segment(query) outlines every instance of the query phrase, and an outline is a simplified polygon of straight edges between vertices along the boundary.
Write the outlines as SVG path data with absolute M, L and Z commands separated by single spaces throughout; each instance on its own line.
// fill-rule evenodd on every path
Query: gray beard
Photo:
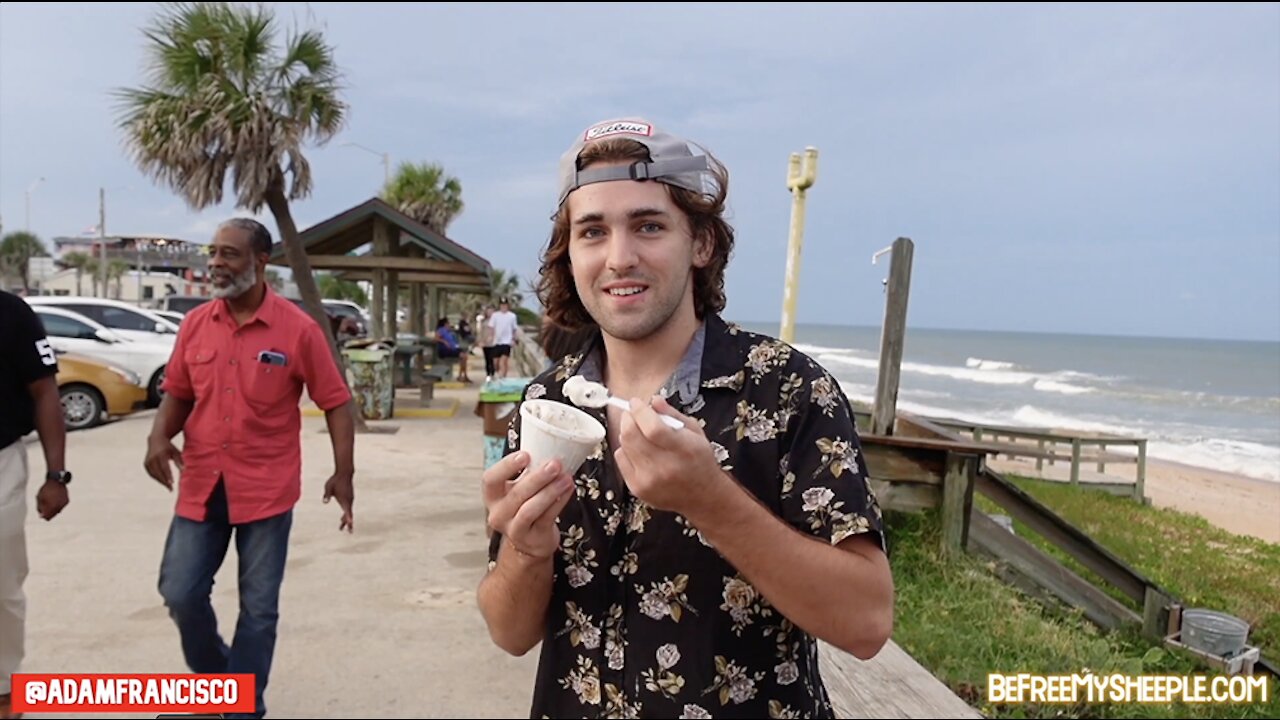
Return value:
M 224 288 L 213 287 L 212 293 L 215 298 L 226 299 L 233 299 L 239 297 L 252 288 L 256 281 L 256 268 L 251 264 L 245 272 L 238 275 L 233 276 L 231 284 Z

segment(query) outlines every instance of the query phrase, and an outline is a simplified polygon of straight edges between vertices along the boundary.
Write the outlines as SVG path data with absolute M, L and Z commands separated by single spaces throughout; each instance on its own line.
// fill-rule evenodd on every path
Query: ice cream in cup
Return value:
M 544 399 L 524 400 L 520 409 L 521 416 L 520 449 L 530 454 L 530 461 L 527 468 L 531 471 L 541 468 L 545 463 L 554 458 L 561 460 L 562 472 L 572 475 L 599 446 L 605 437 L 605 428 L 598 420 L 584 411 L 571 405 Z

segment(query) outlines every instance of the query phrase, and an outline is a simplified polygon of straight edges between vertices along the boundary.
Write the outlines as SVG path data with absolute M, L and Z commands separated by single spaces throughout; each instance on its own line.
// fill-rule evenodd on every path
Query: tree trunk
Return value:
M 339 370 L 345 369 L 345 363 L 338 349 L 332 327 L 324 310 L 320 294 L 311 269 L 307 255 L 299 240 L 297 230 L 283 188 L 283 177 L 278 173 L 266 196 L 268 206 L 276 220 L 281 239 L 294 281 L 299 290 L 304 308 L 322 327 L 331 352 Z M 367 432 L 368 427 L 354 399 L 347 404 L 353 417 L 356 432 Z M 344 381 L 347 375 L 343 372 Z

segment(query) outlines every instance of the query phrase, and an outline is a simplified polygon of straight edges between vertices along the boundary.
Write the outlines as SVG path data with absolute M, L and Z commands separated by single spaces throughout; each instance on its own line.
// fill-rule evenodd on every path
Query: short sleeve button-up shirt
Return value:
M 197 521 L 204 520 L 206 502 L 220 478 L 224 483 L 231 523 L 238 524 L 270 517 L 291 509 L 301 495 L 300 399 L 303 388 L 321 409 L 329 410 L 343 405 L 352 397 L 332 355 L 324 331 L 313 318 L 268 288 L 263 302 L 251 320 L 238 327 L 223 299 L 208 301 L 184 317 L 167 369 L 162 391 L 195 403 L 183 429 L 183 467 L 178 490 L 176 514 Z
M 555 574 L 531 712 L 533 717 L 831 717 L 832 709 L 818 669 L 818 642 L 781 614 L 679 514 L 655 510 L 632 496 L 603 445 L 576 473 L 576 494 L 557 520 L 562 540 L 554 565 Z M 783 342 L 742 330 L 713 315 L 707 317 L 662 393 L 677 410 L 700 421 L 722 468 L 779 517 L 799 531 L 835 545 L 853 535 L 868 534 L 885 550 L 880 508 L 870 488 L 850 405 L 833 377 L 811 359 Z M 586 348 L 533 379 L 524 396 L 566 402 L 562 383 L 573 375 L 600 380 L 599 335 Z M 519 450 L 521 432 L 518 412 L 509 430 L 506 452 Z M 502 539 L 495 532 L 490 547 L 491 568 Z M 606 424 L 605 410 L 587 410 Z

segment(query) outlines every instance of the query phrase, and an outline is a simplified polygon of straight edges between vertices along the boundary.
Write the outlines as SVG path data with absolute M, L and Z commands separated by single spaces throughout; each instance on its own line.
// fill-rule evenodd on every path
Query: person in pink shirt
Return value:
M 293 508 L 301 496 L 300 396 L 303 389 L 325 413 L 334 454 L 334 472 L 324 486 L 324 503 L 334 497 L 343 510 L 339 530 L 353 530 L 354 425 L 348 404 L 352 397 L 330 349 L 323 329 L 311 316 L 271 290 L 265 281 L 265 268 L 272 246 L 270 231 L 254 220 L 236 218 L 221 224 L 210 247 L 208 265 L 216 298 L 186 315 L 166 370 L 162 400 L 148 440 L 145 467 L 150 476 L 172 491 L 174 483 L 170 462 L 180 469 L 175 511 L 167 537 L 159 574 L 159 591 L 179 631 L 184 658 L 195 673 L 253 673 L 256 677 L 256 717 L 265 715 L 264 695 L 276 642 L 279 594 L 284 572 Z M 241 610 L 230 646 L 220 637 L 210 597 L 214 580 L 234 535 L 239 562 L 238 583 Z M 184 437 L 181 451 L 171 441 L 180 431 Z

